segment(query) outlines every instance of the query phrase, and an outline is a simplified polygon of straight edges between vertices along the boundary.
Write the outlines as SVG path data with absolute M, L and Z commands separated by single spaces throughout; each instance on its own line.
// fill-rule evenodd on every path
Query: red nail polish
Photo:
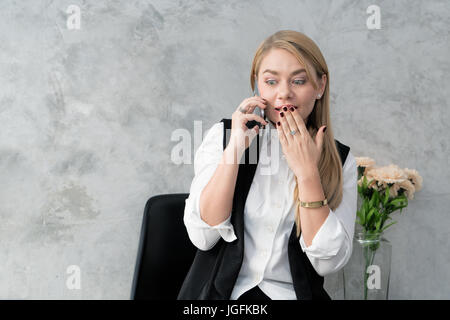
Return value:
M 291 106 L 290 111 L 294 111 L 294 108 L 292 107 Z
M 280 126 L 280 122 L 277 122 L 277 125 Z
M 296 109 L 299 107 L 295 106 L 293 107 Z
M 287 107 L 283 107 L 283 110 L 286 111 L 287 111 Z
M 281 117 L 284 117 L 284 113 L 282 111 L 280 114 Z

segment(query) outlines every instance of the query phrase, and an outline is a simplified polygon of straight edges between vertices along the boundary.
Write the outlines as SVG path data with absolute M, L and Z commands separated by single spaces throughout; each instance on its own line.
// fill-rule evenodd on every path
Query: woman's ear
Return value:
M 324 93 L 327 81 L 327 77 L 325 73 L 322 75 L 321 82 L 321 89 L 320 96 L 323 96 L 323 92 Z

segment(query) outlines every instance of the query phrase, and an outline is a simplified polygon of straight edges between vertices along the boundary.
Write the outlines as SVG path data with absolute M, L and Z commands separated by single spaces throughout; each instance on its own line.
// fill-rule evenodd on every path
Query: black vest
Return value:
M 220 238 L 214 247 L 207 251 L 197 250 L 191 267 L 184 281 L 177 298 L 179 300 L 229 300 L 240 270 L 243 259 L 244 247 L 244 208 L 247 196 L 254 176 L 259 158 L 259 135 L 257 135 L 245 152 L 245 161 L 240 163 L 237 178 L 230 221 L 233 226 L 237 239 L 230 243 Z M 296 226 L 294 222 L 288 243 L 288 256 L 294 289 L 298 300 L 305 300 L 318 299 L 327 300 L 331 299 L 323 287 L 324 278 L 317 273 L 306 255 L 302 250 L 296 232 Z M 224 124 L 223 147 L 227 147 L 230 136 L 231 119 L 221 119 Z M 344 164 L 350 148 L 334 139 L 341 158 L 341 164 Z M 256 140 L 257 157 L 256 162 L 249 157 L 249 150 L 254 150 L 255 145 Z

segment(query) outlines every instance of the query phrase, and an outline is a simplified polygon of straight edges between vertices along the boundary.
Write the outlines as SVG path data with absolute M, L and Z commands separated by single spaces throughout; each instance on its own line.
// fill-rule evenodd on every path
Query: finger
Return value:
M 317 133 L 315 137 L 315 142 L 317 147 L 318 147 L 320 153 L 322 150 L 324 135 L 324 131 L 326 127 L 327 126 L 322 126 L 317 132 Z
M 301 134 L 301 133 L 291 112 L 288 109 L 288 111 L 283 114 L 285 114 L 284 118 L 286 118 L 287 126 L 289 129 L 289 135 L 293 137 L 294 139 L 295 135 L 290 134 L 291 131 L 296 130 L 298 133 L 295 134 Z
M 246 119 L 245 123 L 246 123 L 251 120 L 254 120 L 259 122 L 265 125 L 266 125 L 269 123 L 266 121 L 261 117 L 255 114 L 245 114 L 243 115 Z
M 247 113 L 249 111 L 252 99 L 253 98 L 245 98 L 241 103 L 236 109 L 236 111 L 239 111 L 243 113 Z M 243 112 L 244 111 L 246 112 Z
M 262 106 L 264 107 L 262 107 L 264 110 L 267 106 L 268 102 L 263 98 L 259 96 L 255 96 L 250 99 L 254 98 L 253 99 L 252 101 L 256 101 L 260 103 L 262 103 Z
M 287 141 L 284 131 L 282 127 L 282 121 L 279 121 L 277 124 L 276 128 L 278 133 L 279 139 L 281 144 L 284 145 Z
M 284 112 L 284 111 L 280 113 L 281 119 L 281 128 L 285 136 L 285 138 L 287 142 L 291 141 L 292 137 L 293 136 L 289 133 L 294 129 L 291 129 L 289 124 L 287 120 L 287 112 Z
M 241 106 L 240 104 L 236 110 L 236 112 L 241 112 L 239 113 L 245 114 L 249 111 L 249 107 L 245 105 L 241 104 Z
M 263 106 L 261 104 L 261 106 L 257 104 L 258 105 L 253 104 L 255 103 L 250 102 L 248 103 L 243 103 L 238 107 L 236 111 L 238 111 L 242 113 L 243 114 L 249 114 L 253 113 L 254 110 L 257 105 L 259 107 Z
M 290 113 L 297 127 L 301 134 L 306 136 L 306 134 L 309 134 L 304 121 L 300 113 L 297 109 L 291 109 L 286 113 Z
M 266 107 L 267 106 L 259 101 L 251 101 L 253 102 L 249 102 L 249 103 L 246 108 L 248 109 L 247 113 L 253 113 L 253 112 L 256 107 L 260 107 L 261 109 L 265 109 Z
M 267 104 L 267 100 L 263 98 L 260 96 L 255 95 L 255 96 L 250 97 L 243 100 L 243 103 L 248 103 L 248 102 L 256 100 L 257 101 L 261 102 L 265 104 Z

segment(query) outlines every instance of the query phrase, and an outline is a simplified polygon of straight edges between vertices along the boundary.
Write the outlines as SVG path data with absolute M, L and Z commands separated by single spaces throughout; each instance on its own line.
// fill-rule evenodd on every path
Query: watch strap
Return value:
M 305 202 L 301 201 L 300 204 L 301 207 L 310 208 L 318 208 L 327 205 L 327 200 L 325 197 L 325 199 L 321 201 L 309 202 Z

